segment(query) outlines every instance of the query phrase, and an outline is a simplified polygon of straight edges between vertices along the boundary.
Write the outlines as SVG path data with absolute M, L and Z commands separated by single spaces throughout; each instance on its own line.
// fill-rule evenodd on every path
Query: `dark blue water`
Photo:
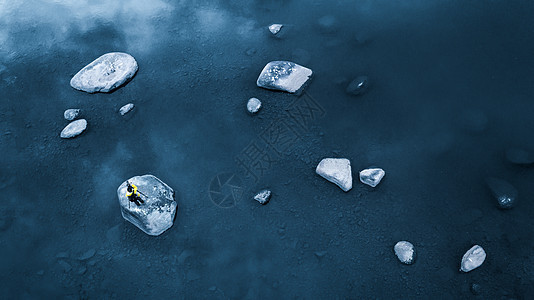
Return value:
M 534 18 L 534 3 L 523 1 L 251 1 L 20 1 L 0 1 L 0 243 L 1 299 L 70 298 L 94 299 L 153 298 L 275 299 L 280 298 L 482 298 L 528 299 L 534 295 L 533 169 L 508 163 L 504 154 L 508 147 L 534 148 Z M 154 174 L 175 189 L 179 207 L 174 226 L 157 238 L 148 236 L 122 218 L 115 190 L 125 179 L 142 174 Z M 87 94 L 70 88 L 69 81 L 78 70 L 102 54 L 119 50 L 135 56 L 140 70 L 131 82 L 111 94 Z M 313 69 L 314 78 L 301 97 L 257 88 L 255 82 L 263 66 L 271 60 L 290 60 Z M 355 178 L 353 189 L 346 194 L 314 173 L 317 163 L 324 157 L 349 157 Z M 514 209 L 501 211 L 484 182 L 489 175 L 506 179 L 520 192 Z M 85 133 L 69 141 L 58 137 L 66 122 L 62 116 L 66 108 L 80 108 L 89 125 Z M 462 255 L 475 243 L 484 247 L 488 256 L 482 267 L 464 275 L 458 271 Z M 419 252 L 415 265 L 401 265 L 391 250 L 398 240 L 410 240 Z M 254 148 L 270 158 L 259 174 L 247 176 L 239 162 Z M 375 164 L 388 174 L 375 190 L 358 182 L 357 172 Z M 223 193 L 232 196 L 224 201 L 212 198 L 213 179 L 235 174 L 236 196 L 227 185 Z M 345 94 L 345 88 L 354 77 L 368 75 L 370 84 L 366 94 L 356 97 Z M 279 126 L 290 130 L 293 141 L 277 148 L 269 143 L 270 132 Z M 256 117 L 248 115 L 244 106 L 250 97 L 262 99 L 264 107 Z M 251 198 L 255 192 L 267 187 L 273 191 L 272 201 L 263 207 Z M 277 39 L 265 27 L 272 23 L 286 24 Z M 130 101 L 137 107 L 124 118 L 116 111 Z M 304 124 L 290 117 L 307 111 Z M 473 283 L 481 286 L 477 296 L 471 291 Z

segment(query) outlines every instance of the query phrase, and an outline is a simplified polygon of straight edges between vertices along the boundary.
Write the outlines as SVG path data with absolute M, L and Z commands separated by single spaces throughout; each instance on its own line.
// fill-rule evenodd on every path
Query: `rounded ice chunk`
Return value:
M 348 192 L 352 187 L 352 180 L 351 165 L 349 160 L 345 158 L 323 158 L 316 168 L 316 173 L 324 178 L 329 181 L 339 186 L 343 191 Z
M 285 91 L 291 93 L 296 93 L 300 91 L 313 74 L 312 70 L 289 61 L 272 61 L 266 65 L 260 74 L 257 80 L 257 86 L 268 89 Z
M 415 260 L 416 254 L 414 246 L 410 242 L 406 241 L 400 241 L 396 243 L 394 247 L 394 251 L 399 260 L 403 263 L 408 265 L 413 264 Z
M 128 181 L 137 186 L 140 196 L 143 201 L 139 206 L 135 203 L 130 201 L 126 195 L 127 191 L 127 180 L 118 187 L 117 192 L 123 218 L 136 226 L 148 235 L 157 236 L 161 234 L 172 226 L 175 216 L 177 204 L 174 198 L 174 190 L 155 176 L 149 175 L 131 177 Z
M 84 119 L 79 119 L 81 120 L 77 120 L 70 123 L 61 131 L 60 136 L 62 138 L 71 138 L 76 136 L 80 134 L 86 129 L 87 125 L 87 121 Z
M 365 169 L 361 171 L 360 170 L 359 177 L 361 182 L 368 185 L 372 187 L 376 187 L 380 182 L 385 175 L 385 171 L 383 169 L 379 168 L 368 168 L 370 169 Z
M 255 98 L 250 98 L 247 103 L 247 109 L 251 114 L 255 114 L 256 113 L 260 110 L 261 106 L 261 102 L 259 99 Z
M 482 264 L 485 260 L 486 256 L 486 253 L 482 247 L 478 245 L 475 245 L 465 253 L 462 259 L 460 271 L 464 272 L 468 272 L 473 270 L 477 268 L 482 265 Z
M 110 92 L 123 84 L 134 76 L 138 69 L 138 65 L 135 59 L 130 55 L 126 53 L 116 52 L 112 52 L 101 56 L 83 68 L 71 79 L 70 84 L 73 88 L 90 93 L 101 92 Z
M 67 120 L 71 121 L 78 117 L 79 113 L 80 113 L 80 109 L 66 109 L 64 113 L 64 118 Z

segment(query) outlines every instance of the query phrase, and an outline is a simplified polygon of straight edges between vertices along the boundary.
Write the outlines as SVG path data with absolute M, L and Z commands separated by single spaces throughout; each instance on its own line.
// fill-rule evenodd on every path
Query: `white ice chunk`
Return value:
M 385 175 L 385 171 L 383 169 L 379 168 L 371 168 L 369 169 L 365 169 L 361 171 L 360 171 L 359 175 L 360 179 L 361 182 L 368 185 L 372 187 L 376 187 L 380 182 Z
M 118 52 L 112 52 L 101 56 L 82 69 L 71 79 L 70 84 L 73 88 L 90 93 L 101 92 L 109 92 L 117 88 L 134 76 L 138 69 L 138 65 L 135 59 L 129 54 Z
M 119 113 L 123 116 L 129 112 L 134 108 L 134 104 L 133 103 L 129 103 L 123 106 L 119 109 Z
M 400 241 L 396 243 L 394 247 L 394 251 L 399 260 L 403 263 L 408 265 L 413 263 L 414 262 L 416 253 L 413 244 L 407 241 Z
M 312 70 L 289 61 L 272 61 L 267 64 L 262 71 L 257 80 L 257 86 L 268 89 L 285 91 L 291 93 L 295 93 L 299 91 L 310 78 L 312 75 Z
M 174 190 L 155 176 L 150 175 L 131 177 L 128 181 L 132 184 L 136 185 L 143 201 L 139 206 L 135 203 L 130 201 L 126 195 L 127 191 L 127 181 L 123 182 L 117 190 L 118 197 L 123 218 L 136 226 L 148 235 L 157 236 L 161 234 L 172 226 L 176 212 L 177 204 L 174 198 Z
M 65 127 L 60 134 L 61 139 L 62 138 L 71 138 L 76 136 L 80 134 L 86 129 L 87 125 L 87 121 L 85 119 L 81 119 L 72 122 Z
M 261 102 L 259 99 L 255 98 L 250 98 L 247 103 L 247 110 L 252 114 L 254 114 L 258 112 L 261 107 Z
M 345 192 L 349 191 L 352 187 L 352 177 L 350 161 L 344 158 L 323 158 L 316 168 L 316 173 L 331 182 L 339 186 Z
M 64 118 L 67 120 L 71 121 L 78 117 L 79 113 L 80 113 L 80 109 L 66 109 L 64 113 Z
M 275 35 L 280 31 L 283 26 L 282 24 L 273 24 L 269 26 L 269 31 L 274 35 Z
M 486 254 L 484 250 L 481 246 L 477 245 L 475 245 L 465 253 L 463 257 L 461 262 L 461 266 L 460 270 L 464 272 L 468 272 L 473 270 L 477 268 L 482 265 L 482 264 L 485 260 L 486 256 Z

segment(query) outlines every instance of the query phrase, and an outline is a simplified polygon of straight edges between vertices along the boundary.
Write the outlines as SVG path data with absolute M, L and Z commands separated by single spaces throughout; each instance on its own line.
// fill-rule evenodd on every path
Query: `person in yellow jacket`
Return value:
M 132 184 L 131 185 L 129 181 L 127 181 L 127 190 L 126 195 L 128 198 L 130 202 L 134 202 L 137 206 L 141 206 L 139 205 L 144 204 L 144 202 L 140 196 L 138 189 L 136 185 Z

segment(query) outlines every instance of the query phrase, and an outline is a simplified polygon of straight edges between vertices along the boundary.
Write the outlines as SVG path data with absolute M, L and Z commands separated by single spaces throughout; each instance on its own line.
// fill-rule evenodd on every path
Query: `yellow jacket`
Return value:
M 127 190 L 126 195 L 128 197 L 129 197 L 133 194 L 137 194 L 135 195 L 139 196 L 139 194 L 137 190 L 137 186 L 133 184 L 130 185 L 133 187 L 133 191 L 132 192 L 128 192 Z

